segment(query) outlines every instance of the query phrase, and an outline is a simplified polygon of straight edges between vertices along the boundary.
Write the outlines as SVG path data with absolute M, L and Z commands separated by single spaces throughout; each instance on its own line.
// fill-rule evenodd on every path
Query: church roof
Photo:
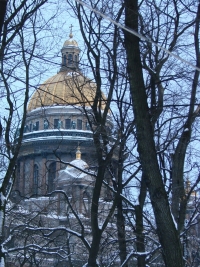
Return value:
M 61 170 L 58 179 L 59 181 L 68 180 L 72 178 L 74 179 L 75 178 L 83 179 L 84 178 L 86 182 L 86 180 L 90 180 L 92 179 L 89 173 L 86 173 L 82 171 L 88 170 L 89 167 L 87 163 L 81 159 L 81 153 L 79 145 L 76 152 L 76 159 L 70 162 L 70 163 L 65 170 Z
M 72 161 L 71 160 L 70 165 L 68 165 L 66 169 L 59 171 L 59 174 L 58 181 L 63 181 L 71 179 L 84 179 L 84 181 L 91 180 L 92 180 L 92 178 L 89 173 L 86 173 L 81 170 L 83 170 L 87 171 L 87 170 L 89 167 L 86 162 L 80 159 L 76 159 Z
M 73 39 L 72 28 L 73 26 L 72 25 L 70 26 L 71 30 L 69 36 L 70 39 L 66 40 L 63 45 L 63 49 L 65 47 L 71 46 L 75 46 L 78 47 L 78 43 Z
M 72 165 L 73 165 L 74 168 L 76 168 L 76 167 L 83 170 L 88 168 L 88 166 L 86 162 L 80 159 L 76 159 L 71 162 L 69 163 Z M 67 169 L 68 168 L 71 168 L 72 166 L 68 165 Z
M 34 93 L 29 102 L 28 107 L 28 111 L 34 110 L 39 107 L 51 106 L 60 105 L 71 105 L 86 106 L 91 107 L 92 103 L 93 104 L 96 91 L 96 87 L 95 83 L 88 78 L 84 76 L 80 73 L 74 72 L 67 72 L 63 71 L 65 72 L 60 72 L 50 78 L 39 87 Z M 105 96 L 103 95 L 102 103 L 101 105 L 103 110 L 105 104 Z
M 76 168 L 74 169 L 78 168 L 84 170 L 88 168 L 89 167 L 86 162 L 81 159 L 81 153 L 79 145 L 76 152 L 76 159 L 70 162 L 71 165 L 69 165 L 67 166 L 68 170 L 70 168 Z
M 61 69 L 59 73 L 51 77 L 42 84 L 34 93 L 29 102 L 28 107 L 28 111 L 31 111 L 37 108 L 51 106 L 62 105 L 71 105 L 91 107 L 93 104 L 96 93 L 96 84 L 90 79 L 84 76 L 79 70 L 78 65 L 78 61 L 80 49 L 78 47 L 78 43 L 73 39 L 72 28 L 71 24 L 71 31 L 69 35 L 69 39 L 65 41 L 62 50 L 62 65 Z M 106 97 L 102 94 L 101 104 L 101 109 L 104 109 Z M 76 47 L 76 57 L 73 58 L 73 54 L 71 50 L 72 47 Z M 73 61 L 69 61 L 68 54 L 72 56 L 69 59 Z
M 63 45 L 63 47 L 72 46 L 78 47 L 78 44 L 73 38 L 69 38 L 71 39 L 66 40 Z

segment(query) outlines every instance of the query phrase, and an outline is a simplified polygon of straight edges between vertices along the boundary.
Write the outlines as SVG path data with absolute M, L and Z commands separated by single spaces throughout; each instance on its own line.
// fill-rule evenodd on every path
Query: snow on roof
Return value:
M 75 167 L 79 168 L 84 170 L 84 169 L 88 168 L 88 166 L 86 162 L 81 159 L 76 159 L 71 162 L 69 163 L 71 164 Z M 71 168 L 73 167 L 69 165 L 67 168 Z

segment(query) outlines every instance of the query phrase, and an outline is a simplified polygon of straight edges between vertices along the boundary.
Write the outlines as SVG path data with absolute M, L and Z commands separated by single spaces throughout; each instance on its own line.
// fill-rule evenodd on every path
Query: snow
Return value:
M 31 141 L 32 142 L 42 140 L 50 140 L 54 139 L 59 140 L 73 140 L 71 139 L 76 140 L 89 140 L 87 141 L 93 140 L 91 136 L 91 139 L 90 137 L 86 137 L 80 136 L 76 135 L 78 136 L 47 136 L 43 137 L 31 138 L 23 140 L 23 143 L 26 143 Z
M 107 144 L 107 152 L 109 153 L 112 148 L 111 144 Z
M 74 166 L 74 167 L 77 167 L 84 170 L 84 169 L 88 168 L 88 166 L 86 162 L 80 159 L 76 159 L 70 162 L 71 165 L 74 165 L 72 166 L 68 166 L 68 168 L 72 167 L 71 168 Z
M 92 179 L 92 178 L 89 174 L 81 171 L 82 170 L 76 169 L 76 167 L 84 170 L 87 166 L 87 165 L 83 160 L 83 163 L 80 163 L 80 167 L 79 166 L 79 164 L 73 164 L 73 162 L 69 163 L 75 165 L 75 167 L 71 166 L 68 166 L 65 170 L 61 170 L 59 173 L 58 181 L 67 180 L 69 180 L 71 178 L 84 178 L 86 182 L 87 180 L 91 181 Z
M 92 132 L 87 130 L 68 129 L 50 129 L 46 130 L 42 130 L 25 133 L 24 134 L 24 138 L 22 142 L 24 143 L 41 140 L 50 140 L 54 139 L 59 140 L 85 140 L 89 141 L 93 140 L 92 136 Z M 38 135 L 46 133 L 55 133 L 55 135 L 45 136 L 38 136 Z M 60 136 L 56 134 L 60 132 Z M 70 135 L 65 135 L 65 133 L 67 133 Z M 34 137 L 33 135 L 35 134 L 36 136 Z M 26 140 L 25 138 L 26 136 Z
M 1 205 L 3 206 L 6 200 L 6 197 L 1 193 L 3 192 L 0 193 L 1 197 Z
M 56 112 L 56 109 L 64 109 L 68 110 L 70 109 L 74 111 L 67 111 L 70 113 L 75 113 L 79 114 L 83 112 L 83 110 L 82 106 L 72 105 L 50 105 L 52 106 L 39 107 L 35 109 L 28 112 L 28 115 L 32 113 L 37 113 L 39 111 L 43 110 L 47 111 L 47 109 L 55 109 Z M 91 110 L 91 107 L 86 106 L 88 107 L 84 107 L 84 109 L 89 110 Z
M 27 230 L 34 231 L 50 231 L 50 232 L 63 230 L 72 234 L 80 238 L 83 236 L 81 234 L 77 232 L 72 230 L 72 229 L 64 227 L 59 226 L 59 227 L 52 228 L 50 227 L 38 227 L 32 228 L 34 227 L 30 228 L 32 227 L 26 227 Z
M 75 109 L 75 107 L 71 105 L 65 105 L 67 106 L 63 105 L 53 105 L 55 106 L 50 105 L 52 106 L 39 107 L 35 109 L 30 111 L 29 113 L 32 113 L 43 110 L 50 108 L 51 109 L 57 109 L 58 108 L 67 109 L 72 108 L 70 109 Z
M 189 131 L 189 128 L 185 128 L 184 131 L 185 132 Z
M 66 129 L 60 128 L 62 129 L 48 129 L 35 131 L 24 133 L 24 136 L 35 133 L 42 133 L 46 132 L 44 133 L 51 132 L 63 132 L 61 133 L 68 132 L 73 132 L 80 133 L 78 132 L 83 133 L 87 133 L 91 134 L 93 132 L 89 130 L 84 130 L 70 129 Z
M 2 226 L 4 218 L 4 213 L 1 209 L 0 212 L 0 232 L 2 235 Z
M 2 245 L 2 248 L 1 249 L 2 253 L 6 253 L 8 251 L 4 249 Z
M 156 71 L 149 67 L 148 67 L 155 75 L 156 73 Z
M 178 229 L 178 227 L 174 217 L 172 213 L 171 214 L 172 218 L 176 229 Z
M 5 262 L 3 257 L 1 257 L 0 260 L 0 267 L 5 267 Z
M 39 200 L 46 200 L 47 198 L 47 196 L 38 196 L 34 198 L 32 196 L 30 199 L 26 199 L 23 201 L 27 202 L 31 201 L 31 203 L 34 199 Z M 55 199 L 55 197 L 51 197 L 51 199 Z M 49 197 L 48 196 L 48 198 L 49 198 Z

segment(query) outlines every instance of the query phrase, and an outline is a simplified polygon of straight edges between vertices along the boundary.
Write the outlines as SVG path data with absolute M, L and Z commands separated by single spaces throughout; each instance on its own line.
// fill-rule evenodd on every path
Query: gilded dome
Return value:
M 65 47 L 71 46 L 75 46 L 78 47 L 78 43 L 73 39 L 72 29 L 72 25 L 71 27 L 71 31 L 69 35 L 69 38 L 71 39 L 66 40 L 63 45 L 63 49 Z
M 29 102 L 28 107 L 28 111 L 30 111 L 40 107 L 60 105 L 71 105 L 86 106 L 90 107 L 93 103 L 96 91 L 96 87 L 95 83 L 81 74 L 76 72 L 60 72 L 50 78 L 39 87 L 34 93 Z M 106 99 L 104 95 L 102 95 L 102 103 L 101 105 L 103 110 L 105 104 L 105 99 Z
M 63 47 L 74 46 L 78 47 L 78 43 L 73 39 L 71 38 L 67 40 L 66 40 L 63 45 Z

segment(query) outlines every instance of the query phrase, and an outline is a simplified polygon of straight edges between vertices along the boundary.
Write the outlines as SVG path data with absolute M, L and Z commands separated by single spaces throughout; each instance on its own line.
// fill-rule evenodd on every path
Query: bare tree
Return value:
M 89 217 L 85 220 L 79 213 L 76 205 L 70 202 L 70 193 L 63 190 L 57 190 L 47 195 L 50 199 L 49 207 L 56 202 L 67 206 L 67 226 L 48 227 L 42 208 L 26 216 L 26 220 L 12 230 L 19 236 L 22 229 L 25 233 L 19 244 L 26 244 L 19 248 L 9 249 L 19 253 L 19 260 L 27 262 L 30 257 L 32 262 L 41 254 L 47 258 L 52 253 L 61 260 L 68 261 L 72 267 L 77 248 L 84 253 L 79 260 L 90 266 L 97 266 L 99 262 L 108 265 L 118 261 L 123 266 L 127 266 L 137 259 L 137 265 L 142 267 L 158 263 L 168 266 L 184 266 L 183 251 L 192 252 L 182 241 L 188 239 L 189 232 L 198 220 L 198 200 L 193 204 L 196 205 L 185 224 L 186 213 L 191 201 L 192 192 L 199 187 L 198 163 L 192 163 L 190 158 L 195 157 L 194 162 L 198 161 L 198 149 L 195 155 L 189 152 L 199 141 L 198 122 L 199 110 L 197 89 L 199 73 L 178 63 L 167 54 L 160 47 L 179 54 L 196 62 L 199 68 L 198 56 L 199 52 L 198 41 L 199 13 L 194 10 L 193 2 L 189 1 L 187 6 L 181 1 L 150 1 L 128 1 L 123 2 L 90 1 L 91 7 L 123 24 L 124 18 L 126 26 L 151 39 L 142 41 L 133 34 L 121 31 L 117 26 L 103 20 L 101 16 L 79 4 L 70 1 L 70 5 L 79 21 L 81 31 L 86 47 L 89 65 L 94 79 L 86 79 L 86 83 L 95 82 L 94 99 L 89 109 L 83 104 L 89 100 L 83 95 L 82 108 L 92 131 L 97 160 L 93 176 L 94 180 Z M 190 173 L 194 178 L 190 189 L 186 191 L 185 173 Z M 108 191 L 108 204 L 102 205 L 102 192 Z M 113 118 L 114 132 L 109 129 L 107 121 Z M 184 37 L 193 32 L 194 43 Z M 73 77 L 80 93 L 81 89 L 75 77 Z M 58 249 L 57 244 L 63 244 L 62 251 Z M 36 238 L 30 239 L 30 233 Z M 73 220 L 68 216 L 73 213 Z M 108 212 L 102 216 L 106 208 Z M 33 244 L 37 239 L 38 245 Z M 84 170 L 88 175 L 92 173 Z M 66 236 L 62 241 L 61 236 Z M 107 94 L 107 100 L 103 92 Z M 185 53 L 186 47 L 189 52 Z M 64 164 L 70 163 L 60 161 Z M 188 18 L 185 22 L 186 14 Z
M 184 70 L 182 65 L 177 66 L 172 58 L 161 49 L 148 41 L 142 42 L 139 46 L 139 39 L 130 34 L 125 33 L 125 48 L 131 53 L 127 53 L 128 67 L 130 79 L 130 86 L 133 103 L 134 116 L 136 125 L 136 136 L 138 144 L 139 156 L 143 172 L 141 182 L 140 203 L 137 207 L 136 212 L 138 216 L 138 234 L 142 239 L 137 243 L 142 245 L 142 249 L 138 244 L 138 252 L 144 252 L 144 242 L 142 220 L 143 214 L 142 213 L 147 187 L 149 192 L 157 224 L 157 231 L 163 250 L 163 256 L 166 264 L 172 264 L 167 262 L 171 260 L 167 255 L 169 252 L 174 263 L 176 256 L 181 262 L 176 261 L 178 266 L 182 264 L 182 254 L 180 241 L 181 233 L 183 229 L 186 209 L 188 200 L 191 193 L 187 194 L 185 190 L 184 173 L 188 162 L 186 162 L 188 145 L 191 141 L 191 134 L 192 126 L 195 127 L 194 122 L 199 113 L 199 107 L 196 102 L 197 96 L 196 92 L 198 81 L 198 71 L 196 71 L 192 79 L 187 78 L 188 72 Z M 192 7 L 193 3 L 189 2 L 187 7 L 182 3 L 173 2 L 149 3 L 147 0 L 140 3 L 124 3 L 128 6 L 125 13 L 126 25 L 132 29 L 140 32 L 170 52 L 177 51 L 184 57 L 187 56 L 182 52 L 182 47 L 191 48 L 190 41 L 182 45 L 181 43 L 186 35 L 195 27 L 194 35 L 195 37 L 194 47 L 198 67 L 198 44 L 197 40 L 199 23 L 198 12 L 195 19 L 195 11 Z M 92 25 L 95 15 L 91 11 L 90 16 L 94 16 L 92 22 L 88 19 L 84 21 L 84 14 L 76 12 L 79 18 L 83 36 L 94 31 Z M 109 8 L 112 4 L 105 1 L 102 5 L 91 1 L 90 6 L 109 16 L 120 18 L 114 15 Z M 93 51 L 90 46 L 94 47 L 99 55 L 99 51 L 97 47 L 99 35 L 96 30 L 93 38 L 85 38 L 89 53 Z M 177 90 L 182 85 L 191 87 L 191 93 L 186 102 L 183 97 L 177 99 Z M 176 88 L 169 96 L 165 89 L 169 86 Z M 77 4 L 77 10 L 83 10 L 82 4 Z M 101 16 L 96 14 L 96 16 L 99 20 L 98 24 L 99 26 L 102 20 Z M 120 3 L 116 3 L 117 10 L 121 10 Z M 145 265 L 144 256 L 141 255 L 142 265 Z M 169 246 L 172 241 L 177 250 Z M 186 14 L 190 14 L 186 22 L 184 19 Z M 135 91 L 135 100 L 133 97 L 133 89 L 139 91 Z M 90 61 L 92 66 L 94 65 L 90 55 Z M 172 199 L 167 198 L 172 192 Z M 169 230 L 172 234 L 171 238 L 168 234 Z M 188 113 L 184 107 L 189 107 Z M 182 135 L 180 136 L 178 131 L 182 131 Z M 199 181 L 197 177 L 194 185 Z M 171 215 L 170 209 L 172 209 L 173 218 Z M 178 105 L 177 101 L 184 103 Z M 172 206 L 168 203 L 172 200 Z M 95 70 L 99 70 L 99 65 Z M 171 73 L 173 68 L 175 73 Z M 126 46 L 129 41 L 128 49 Z M 132 46 L 136 43 L 136 47 Z M 176 223 L 178 227 L 176 230 Z
M 7 1 L 7 0 L 4 1 L 4 0 L 0 2 L 0 8 L 1 12 L 0 17 L 1 17 L 0 26 L 0 36 L 2 32 L 2 29 L 4 21 L 6 11 Z
M 7 1 L 1 1 L 1 4 L 7 4 L 7 11 L 5 15 L 0 18 L 4 20 L 1 38 L 1 46 L 0 51 L 1 65 L 1 69 L 0 73 L 1 77 L 1 100 L 3 104 L 1 115 L 2 130 L 1 143 L 1 179 L 1 185 L 0 189 L 1 199 L 1 211 L 0 234 L 1 249 L 0 258 L 1 266 L 4 266 L 5 258 L 5 252 L 2 246 L 4 235 L 3 229 L 4 225 L 6 204 L 14 182 L 15 178 L 16 163 L 22 141 L 25 124 L 27 105 L 30 92 L 33 88 L 33 82 L 38 73 L 38 72 L 32 63 L 34 60 L 36 68 L 36 62 L 40 55 L 38 41 L 41 28 L 45 29 L 48 25 L 48 17 L 45 21 L 42 17 L 40 10 L 47 1 L 36 1 L 32 2 L 28 1 L 11 1 L 7 3 Z M 40 24 L 44 23 L 39 30 L 36 26 L 40 18 Z M 15 140 L 17 134 L 18 136 L 17 143 Z M 3 111 L 3 105 L 5 108 Z M 46 47 L 47 52 L 48 47 Z
M 182 132 L 175 146 L 175 153 L 172 160 L 173 167 L 172 168 L 172 216 L 170 210 L 170 206 L 162 174 L 159 168 L 159 164 L 156 153 L 156 147 L 154 135 L 154 121 L 157 121 L 163 111 L 164 89 L 160 80 L 159 82 L 159 69 L 162 69 L 162 65 L 168 60 L 169 56 L 161 52 L 162 56 L 162 60 L 158 57 L 159 61 L 155 61 L 154 66 L 150 65 L 148 67 L 151 77 L 151 93 L 152 107 L 150 108 L 148 104 L 148 97 L 143 76 L 142 63 L 142 55 L 140 51 L 139 38 L 125 31 L 125 46 L 127 54 L 128 68 L 130 83 L 130 92 L 133 102 L 133 106 L 138 144 L 138 150 L 146 182 L 151 199 L 151 203 L 153 208 L 157 225 L 157 231 L 163 251 L 163 256 L 166 266 L 183 266 L 183 260 L 179 233 L 183 226 L 185 216 L 186 204 L 186 198 L 184 190 L 184 183 L 183 176 L 186 152 L 191 136 L 192 125 L 199 112 L 199 107 L 195 108 L 195 100 L 199 74 L 196 69 L 191 86 L 189 110 L 182 125 Z M 172 36 L 171 40 L 168 38 L 161 42 L 161 45 L 172 51 L 177 47 L 177 39 L 194 23 L 192 20 L 184 26 L 181 24 L 180 13 L 177 2 L 173 2 L 177 19 L 173 21 Z M 140 12 L 141 7 L 137 1 L 125 1 L 125 25 L 138 32 L 140 20 L 142 20 L 141 26 L 143 26 L 142 14 Z M 198 11 L 195 21 L 196 29 L 194 34 L 195 38 L 194 42 L 196 55 L 198 55 L 198 43 L 196 39 L 198 35 L 199 19 Z M 159 27 L 155 42 L 159 42 Z M 149 50 L 146 51 L 147 56 L 151 50 L 151 44 L 149 44 Z M 146 59 L 153 58 L 154 52 Z M 178 225 L 177 229 L 173 219 L 173 216 Z M 167 33 L 168 23 L 164 24 Z M 163 11 L 157 5 L 158 12 Z M 185 12 L 189 10 L 183 5 Z M 198 56 L 196 58 L 198 67 Z M 150 37 L 154 40 L 154 35 Z M 155 48 L 156 52 L 159 49 Z
M 130 117 L 131 102 L 126 93 L 127 85 L 127 80 L 126 73 L 123 69 L 123 60 L 117 64 L 116 57 L 119 45 L 119 36 L 117 27 L 115 27 L 114 44 L 111 50 L 106 43 L 101 47 L 107 35 L 101 35 L 99 38 L 100 45 L 96 56 L 96 48 L 92 50 L 92 56 L 88 54 L 89 58 L 93 63 L 93 56 L 96 60 L 93 64 L 92 70 L 95 75 L 95 80 L 86 78 L 80 78 L 84 75 L 71 74 L 71 79 L 65 79 L 69 90 L 71 89 L 70 96 L 75 98 L 75 102 L 83 107 L 77 107 L 85 116 L 92 132 L 94 141 L 97 158 L 95 169 L 93 187 L 91 194 L 91 201 L 89 207 L 89 217 L 84 221 L 76 205 L 70 203 L 70 198 L 74 196 L 69 192 L 56 190 L 45 197 L 58 196 L 51 201 L 59 203 L 59 198 L 62 200 L 63 210 L 69 217 L 67 220 L 70 226 L 57 227 L 52 227 L 50 220 L 48 226 L 47 219 L 43 214 L 43 207 L 39 210 L 31 210 L 22 223 L 19 220 L 20 210 L 12 213 L 17 215 L 15 221 L 18 221 L 10 234 L 13 241 L 17 237 L 21 246 L 7 249 L 10 253 L 19 251 L 19 255 L 18 259 L 25 263 L 30 255 L 33 258 L 40 254 L 48 258 L 50 251 L 47 245 L 49 241 L 52 245 L 52 250 L 61 262 L 62 259 L 73 263 L 74 259 L 79 259 L 87 262 L 89 257 L 89 264 L 96 264 L 97 259 L 101 259 L 102 264 L 110 264 L 116 261 L 120 258 L 122 264 L 125 260 L 127 255 L 126 242 L 126 233 L 125 218 L 123 212 L 123 205 L 122 196 L 123 188 L 129 184 L 131 178 L 124 180 L 123 172 L 124 166 L 124 161 L 129 150 L 125 143 L 132 133 L 134 124 Z M 93 102 L 83 94 L 82 90 L 83 86 L 80 82 L 80 80 L 87 86 L 92 85 Z M 67 238 L 69 245 L 64 247 L 61 254 L 56 246 L 56 242 L 66 242 L 60 239 L 61 234 Z M 90 38 L 96 35 L 95 30 L 95 23 L 100 19 L 93 14 L 95 18 Z M 105 69 L 100 65 L 97 70 L 99 62 L 107 50 L 107 55 L 103 62 Z M 118 78 L 117 67 L 119 67 L 125 72 Z M 26 203 L 37 202 L 39 207 L 39 195 L 38 199 L 28 200 Z M 62 161 L 57 154 L 57 160 L 66 165 L 71 163 Z M 85 251 L 82 255 L 77 256 L 77 249 Z M 72 95 L 75 89 L 78 90 L 80 98 L 77 98 L 77 94 Z M 103 91 L 104 87 L 109 93 L 107 99 Z M 117 208 L 117 222 L 116 224 L 114 213 Z M 77 12 L 83 12 L 85 20 L 87 19 L 83 10 L 78 9 Z M 32 236 L 39 236 L 33 239 L 27 237 L 31 233 Z M 69 104 L 66 100 L 60 99 L 63 104 Z M 22 251 L 26 251 L 29 253 L 22 256 Z M 34 215 L 34 220 L 30 219 L 30 214 Z M 19 235 L 23 228 L 24 236 Z M 42 89 L 38 88 L 38 96 Z M 115 123 L 115 130 L 111 129 Z M 90 175 L 92 174 L 86 170 L 84 171 Z M 74 181 L 72 181 L 71 188 L 73 188 Z M 56 225 L 60 219 L 55 220 Z M 6 245 L 9 240 L 9 237 L 5 242 Z M 39 245 L 35 246 L 33 240 Z M 112 43 L 113 35 L 109 42 Z M 73 219 L 69 216 L 73 213 Z M 87 43 L 91 48 L 92 44 Z M 56 214 L 55 219 L 60 215 Z M 78 196 L 74 199 L 78 201 Z M 22 201 L 22 206 L 26 204 Z M 108 75 L 107 79 L 103 78 Z M 43 221 L 42 226 L 39 224 Z M 35 225 L 34 229 L 31 224 Z M 70 252 L 70 256 L 66 255 Z M 121 50 L 121 55 L 124 56 Z M 44 235 L 44 232 L 49 234 Z M 110 256 L 108 251 L 111 251 Z M 81 28 L 83 31 L 83 24 Z M 137 165 L 136 170 L 139 169 Z

